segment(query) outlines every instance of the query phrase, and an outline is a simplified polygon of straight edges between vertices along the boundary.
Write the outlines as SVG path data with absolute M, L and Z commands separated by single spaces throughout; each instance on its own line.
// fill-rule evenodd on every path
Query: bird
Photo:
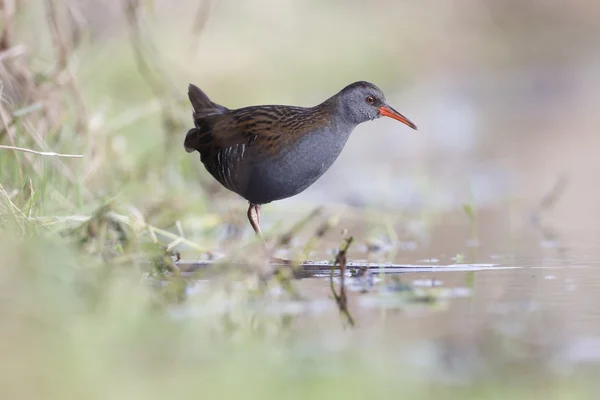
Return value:
M 187 93 L 193 109 L 194 127 L 187 132 L 183 146 L 188 153 L 199 151 L 201 161 L 206 169 L 220 184 L 248 201 L 247 217 L 256 235 L 264 239 L 260 227 L 260 213 L 262 205 L 297 195 L 317 181 L 332 165 L 338 157 L 355 127 L 362 123 L 382 117 L 392 118 L 416 130 L 416 125 L 389 105 L 383 92 L 374 84 L 364 81 L 358 81 L 348 85 L 331 97 L 314 107 L 304 107 L 284 105 L 260 105 L 231 109 L 214 102 L 197 86 L 189 84 Z

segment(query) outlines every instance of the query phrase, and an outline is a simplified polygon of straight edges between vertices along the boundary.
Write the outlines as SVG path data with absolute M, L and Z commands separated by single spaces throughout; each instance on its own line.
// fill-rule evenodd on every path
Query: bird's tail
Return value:
M 196 143 L 199 132 L 197 128 L 191 128 L 186 135 L 184 143 L 184 147 L 186 151 L 186 152 L 190 153 L 196 151 L 197 149 Z
M 195 127 L 189 130 L 185 137 L 184 146 L 187 152 L 199 151 L 211 140 L 210 129 L 210 116 L 222 114 L 228 111 L 227 108 L 213 102 L 209 98 L 201 89 L 190 83 L 188 90 L 188 96 L 194 110 L 193 116 Z
M 229 111 L 224 107 L 211 101 L 209 98 L 201 89 L 194 85 L 190 83 L 188 90 L 188 96 L 191 103 L 194 109 L 194 119 L 198 118 L 216 114 L 220 114 Z

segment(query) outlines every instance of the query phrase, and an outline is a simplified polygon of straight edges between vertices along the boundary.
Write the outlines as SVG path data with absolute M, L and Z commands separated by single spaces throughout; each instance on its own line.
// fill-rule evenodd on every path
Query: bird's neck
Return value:
M 348 106 L 341 101 L 337 96 L 333 96 L 316 107 L 330 114 L 331 125 L 334 131 L 342 133 L 349 133 L 362 121 L 356 121 L 352 112 Z

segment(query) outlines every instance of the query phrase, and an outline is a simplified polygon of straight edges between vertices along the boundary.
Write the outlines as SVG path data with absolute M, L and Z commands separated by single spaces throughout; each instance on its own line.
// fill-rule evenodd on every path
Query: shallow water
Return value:
M 325 205 L 324 217 L 339 216 L 339 222 L 315 243 L 308 260 L 332 260 L 344 236 L 356 238 L 347 255 L 350 262 L 372 267 L 364 276 L 356 277 L 350 269 L 345 277 L 349 311 L 356 324 L 349 329 L 332 296 L 327 268 L 311 266 L 302 279 L 292 282 L 303 300 L 274 300 L 256 304 L 255 312 L 284 317 L 296 337 L 317 349 L 334 350 L 350 346 L 359 346 L 392 354 L 441 379 L 467 380 L 497 369 L 530 366 L 528 373 L 541 369 L 562 374 L 582 365 L 600 366 L 600 207 L 600 187 L 592 184 L 600 172 L 596 149 L 600 144 L 597 128 L 597 94 L 588 92 L 593 80 L 573 88 L 579 103 L 557 95 L 552 103 L 533 98 L 528 108 L 509 95 L 499 103 L 497 93 L 519 91 L 540 69 L 523 70 L 519 79 L 497 80 L 498 76 L 479 77 L 475 83 L 470 75 L 443 93 L 427 92 L 412 114 L 426 125 L 419 135 L 406 135 L 391 124 L 376 123 L 358 129 L 335 165 L 321 180 L 299 196 L 263 207 L 263 229 L 268 233 L 293 224 L 311 213 L 306 203 Z M 296 257 L 324 221 L 315 221 L 291 240 L 290 248 L 278 250 L 277 257 Z M 423 105 L 436 103 L 443 115 L 460 113 L 450 126 L 445 118 L 433 119 L 439 126 L 426 126 L 431 111 Z M 465 87 L 471 87 L 464 116 L 455 97 L 464 98 Z M 340 276 L 333 280 L 339 291 Z M 463 204 L 471 204 L 471 216 Z
M 301 299 L 294 300 L 277 298 L 282 288 L 274 288 L 273 298 L 255 304 L 256 314 L 284 318 L 296 336 L 318 348 L 332 350 L 357 345 L 397 352 L 397 357 L 428 374 L 434 374 L 443 380 L 466 380 L 476 378 L 479 374 L 518 363 L 530 365 L 556 373 L 568 372 L 579 365 L 600 365 L 600 247 L 597 231 L 561 230 L 543 231 L 533 224 L 525 223 L 517 229 L 511 229 L 501 212 L 479 218 L 476 238 L 465 216 L 450 216 L 427 228 L 428 235 L 421 237 L 407 235 L 392 242 L 386 235 L 379 235 L 375 246 L 366 239 L 357 239 L 349 251 L 344 283 L 348 301 L 348 311 L 356 324 L 351 329 L 332 296 L 328 261 L 306 263 L 301 278 L 292 282 Z M 313 252 L 317 260 L 332 260 L 331 254 L 339 244 L 337 233 L 319 243 Z M 339 222 L 357 237 L 369 221 L 351 218 Z M 341 286 L 341 277 L 337 273 L 332 280 L 337 291 Z M 295 246 L 308 240 L 300 234 Z M 189 294 L 202 292 L 201 285 Z M 394 228 L 400 233 L 405 222 Z

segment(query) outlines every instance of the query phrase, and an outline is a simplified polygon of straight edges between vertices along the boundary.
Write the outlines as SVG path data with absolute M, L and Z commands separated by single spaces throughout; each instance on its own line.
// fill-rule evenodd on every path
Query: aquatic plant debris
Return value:
M 347 298 L 345 287 L 345 271 L 347 264 L 347 260 L 346 255 L 348 250 L 354 239 L 351 235 L 345 239 L 345 244 L 341 246 L 335 258 L 330 274 L 330 288 L 335 300 L 341 315 L 345 316 L 348 324 L 353 327 L 355 323 L 348 309 Z M 340 281 L 340 288 L 339 293 L 335 290 L 334 279 L 334 274 L 336 267 L 339 267 Z
M 372 272 L 388 274 L 416 272 L 454 272 L 477 271 L 495 270 L 518 269 L 523 268 L 520 266 L 515 266 L 499 264 L 476 263 L 472 264 L 403 264 L 381 263 L 373 263 L 354 261 L 346 261 L 346 269 L 367 269 Z M 296 265 L 296 270 L 310 276 L 325 274 L 329 274 L 333 265 L 332 261 L 312 261 L 308 260 Z M 181 260 L 175 263 L 182 273 L 192 273 L 198 270 L 212 267 L 215 263 L 210 261 Z M 284 266 L 288 264 L 270 263 L 272 267 Z

